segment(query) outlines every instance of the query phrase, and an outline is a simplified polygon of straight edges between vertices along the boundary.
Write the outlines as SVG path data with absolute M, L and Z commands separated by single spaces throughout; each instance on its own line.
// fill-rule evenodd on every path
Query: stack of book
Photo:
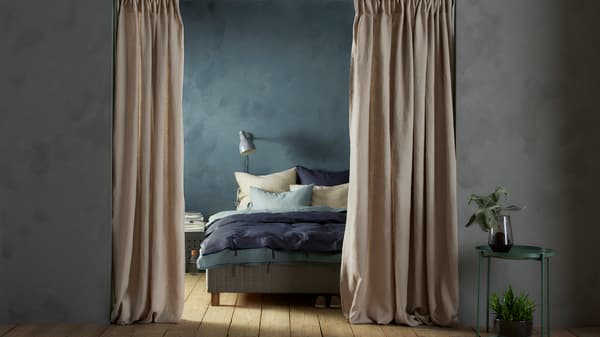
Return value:
M 185 215 L 184 228 L 186 232 L 190 232 L 197 231 L 199 232 L 204 231 L 205 225 L 204 217 L 203 217 L 202 213 L 198 212 L 186 212 Z

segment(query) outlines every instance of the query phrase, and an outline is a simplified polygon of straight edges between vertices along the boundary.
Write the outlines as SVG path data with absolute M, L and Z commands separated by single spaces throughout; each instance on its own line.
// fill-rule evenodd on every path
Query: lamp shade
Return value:
M 243 131 L 239 131 L 240 140 L 239 147 L 239 151 L 241 155 L 247 155 L 251 154 L 257 150 L 253 141 L 254 138 L 252 133 L 245 131 L 241 130 Z

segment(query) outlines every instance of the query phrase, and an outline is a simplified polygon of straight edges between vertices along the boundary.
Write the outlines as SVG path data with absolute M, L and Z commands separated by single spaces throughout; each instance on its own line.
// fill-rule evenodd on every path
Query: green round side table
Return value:
M 556 254 L 553 249 L 533 246 L 517 245 L 513 246 L 509 252 L 495 252 L 487 245 L 476 246 L 478 257 L 478 270 L 477 293 L 477 317 L 476 336 L 480 337 L 480 303 L 482 258 L 487 258 L 487 276 L 486 280 L 487 284 L 486 291 L 486 332 L 489 332 L 489 317 L 490 282 L 491 258 L 497 258 L 511 260 L 535 260 L 540 261 L 541 271 L 541 302 L 540 309 L 541 337 L 544 337 L 544 330 L 547 332 L 547 336 L 550 337 L 550 321 L 549 298 L 549 259 Z M 544 329 L 544 315 L 546 315 L 546 325 Z

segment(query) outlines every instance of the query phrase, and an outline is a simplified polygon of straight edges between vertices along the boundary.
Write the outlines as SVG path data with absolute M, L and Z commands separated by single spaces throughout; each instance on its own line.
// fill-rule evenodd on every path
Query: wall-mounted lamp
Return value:
M 240 140 L 239 147 L 239 151 L 241 155 L 246 156 L 256 151 L 256 147 L 253 141 L 254 137 L 252 133 L 251 133 L 247 131 L 240 130 L 242 131 L 239 131 Z
M 256 151 L 256 147 L 254 143 L 254 138 L 253 134 L 247 131 L 242 130 L 238 132 L 240 137 L 239 149 L 240 155 L 244 156 L 244 172 L 249 172 L 249 158 L 248 156 Z

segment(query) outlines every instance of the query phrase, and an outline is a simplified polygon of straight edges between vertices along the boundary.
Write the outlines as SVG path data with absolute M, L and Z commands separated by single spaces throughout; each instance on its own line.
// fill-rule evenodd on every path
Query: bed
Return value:
M 198 268 L 207 270 L 207 289 L 211 294 L 211 305 L 219 305 L 219 294 L 223 292 L 248 293 L 293 293 L 327 295 L 335 295 L 339 293 L 339 283 L 341 251 L 346 218 L 345 209 L 322 207 L 302 207 L 286 210 L 243 210 L 220 212 L 211 217 L 207 226 L 205 239 L 201 246 L 201 255 L 198 261 Z

